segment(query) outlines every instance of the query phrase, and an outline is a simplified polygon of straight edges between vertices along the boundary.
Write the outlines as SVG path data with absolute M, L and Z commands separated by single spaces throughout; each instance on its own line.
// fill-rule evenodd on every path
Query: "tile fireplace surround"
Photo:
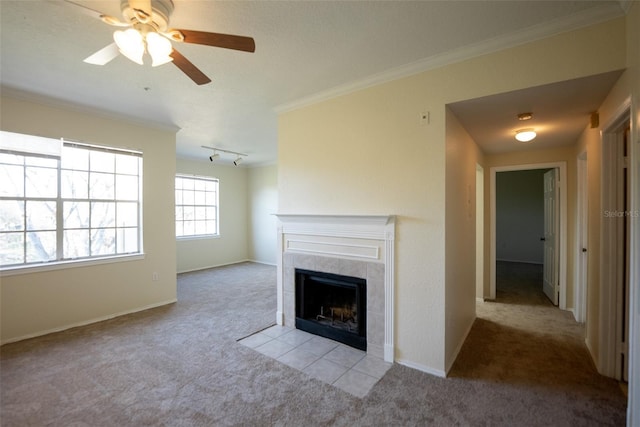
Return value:
M 295 328 L 295 268 L 363 278 L 367 280 L 367 354 L 384 359 L 387 363 L 394 361 L 394 312 L 394 252 L 395 216 L 323 215 L 306 215 L 276 214 L 279 220 L 278 233 L 277 317 L 275 322 L 279 325 Z

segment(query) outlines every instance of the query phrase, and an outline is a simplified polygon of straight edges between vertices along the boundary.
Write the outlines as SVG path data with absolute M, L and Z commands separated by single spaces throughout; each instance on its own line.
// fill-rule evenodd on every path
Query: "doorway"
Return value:
M 476 301 L 480 302 L 484 301 L 484 169 L 478 164 L 476 164 Z
M 557 271 L 559 296 L 558 300 L 558 304 L 561 309 L 566 309 L 566 271 L 567 265 L 566 232 L 567 205 L 566 196 L 567 179 L 566 162 L 554 162 L 548 163 L 494 167 L 490 168 L 490 223 L 491 227 L 490 238 L 490 258 L 489 262 L 490 274 L 490 285 L 489 298 L 495 300 L 497 292 L 496 287 L 497 238 L 496 228 L 497 208 L 496 187 L 497 175 L 499 172 L 516 171 L 523 171 L 539 169 L 556 169 L 558 174 L 558 179 L 557 186 L 559 191 L 557 203 L 558 205 L 557 232 L 557 247 L 558 267 Z
M 628 104 L 604 129 L 602 136 L 602 176 L 602 209 L 603 215 L 601 231 L 601 266 L 600 289 L 601 330 L 600 373 L 622 381 L 628 381 L 629 365 L 630 251 L 630 228 L 632 216 L 631 205 L 629 156 L 630 158 L 630 110 Z
M 576 248 L 575 252 L 576 266 L 574 289 L 574 316 L 577 322 L 581 323 L 585 323 L 587 314 L 588 266 L 588 187 L 587 152 L 583 151 L 577 158 L 577 225 Z

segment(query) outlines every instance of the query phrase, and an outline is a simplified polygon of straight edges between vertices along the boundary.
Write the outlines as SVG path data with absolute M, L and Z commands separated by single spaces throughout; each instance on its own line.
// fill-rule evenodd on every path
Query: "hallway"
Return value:
M 523 415 L 527 412 L 528 405 L 541 399 L 547 399 L 549 425 L 625 425 L 626 399 L 616 381 L 602 376 L 597 373 L 584 342 L 584 327 L 575 321 L 570 312 L 561 310 L 551 304 L 542 291 L 542 266 L 514 263 L 497 263 L 497 300 L 477 304 L 477 318 L 450 373 L 450 377 L 470 379 L 478 382 L 478 389 L 484 393 L 498 391 L 495 400 L 510 405 L 522 405 Z M 507 386 L 508 396 L 503 395 L 500 388 L 494 388 L 495 383 Z
M 542 306 L 554 307 L 542 291 L 543 273 L 543 268 L 542 264 L 538 264 L 498 261 L 496 264 L 496 302 L 507 304 L 512 304 Z

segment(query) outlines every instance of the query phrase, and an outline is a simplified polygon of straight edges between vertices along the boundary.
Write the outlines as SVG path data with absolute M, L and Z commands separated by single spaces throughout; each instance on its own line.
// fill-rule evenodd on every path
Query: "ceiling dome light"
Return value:
M 114 32 L 114 40 L 119 49 L 122 54 L 131 60 L 141 65 L 144 64 L 142 60 L 145 49 L 142 35 L 136 29 L 129 29 L 125 31 L 118 30 Z
M 535 129 L 524 129 L 516 131 L 515 137 L 518 141 L 523 142 L 528 142 L 534 139 L 537 135 L 537 133 L 533 130 Z
M 517 115 L 518 120 L 521 121 L 525 121 L 530 120 L 533 118 L 533 114 L 531 112 L 527 112 L 525 113 L 521 113 Z

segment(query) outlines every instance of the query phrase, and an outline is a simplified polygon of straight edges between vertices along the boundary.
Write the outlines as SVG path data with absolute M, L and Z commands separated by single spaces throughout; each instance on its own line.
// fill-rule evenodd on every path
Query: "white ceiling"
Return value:
M 448 106 L 462 123 L 465 128 L 485 153 L 497 153 L 566 146 L 574 144 L 579 136 L 590 122 L 591 113 L 596 112 L 623 71 L 615 71 L 607 73 L 490 96 L 453 103 Z M 515 131 L 531 127 L 537 132 L 537 136 L 532 142 L 524 143 L 515 141 Z M 532 112 L 533 118 L 526 121 L 518 121 L 518 114 Z
M 253 165 L 275 162 L 277 155 L 277 112 L 374 83 L 421 71 L 429 68 L 623 15 L 625 1 L 541 1 L 537 0 L 493 1 L 199 1 L 174 0 L 175 8 L 170 27 L 251 36 L 256 40 L 256 53 L 248 53 L 197 45 L 173 45 L 214 81 L 199 87 L 170 63 L 153 69 L 150 65 L 140 66 L 121 56 L 105 66 L 95 66 L 81 62 L 85 57 L 112 42 L 113 28 L 82 13 L 82 9 L 57 0 L 1 0 L 0 4 L 1 82 L 5 91 L 18 90 L 145 122 L 152 122 L 177 128 L 177 155 L 183 157 L 201 159 L 212 153 L 200 147 L 206 145 L 250 154 L 244 164 Z M 511 118 L 515 110 L 514 98 L 507 94 L 500 98 L 475 101 L 452 106 L 472 135 L 483 143 L 490 137 L 513 129 L 503 121 L 486 117 L 490 113 Z M 74 1 L 120 18 L 120 0 Z M 537 89 L 518 93 L 518 103 L 527 95 L 535 108 L 542 102 Z M 590 81 L 586 87 L 610 87 L 614 75 Z M 594 99 L 603 95 L 599 92 L 585 101 L 582 110 L 591 111 Z M 544 94 L 563 93 L 564 85 Z M 483 120 L 476 122 L 472 116 L 483 111 Z M 583 128 L 588 121 L 588 113 L 583 119 Z M 575 85 L 566 89 L 575 92 Z

